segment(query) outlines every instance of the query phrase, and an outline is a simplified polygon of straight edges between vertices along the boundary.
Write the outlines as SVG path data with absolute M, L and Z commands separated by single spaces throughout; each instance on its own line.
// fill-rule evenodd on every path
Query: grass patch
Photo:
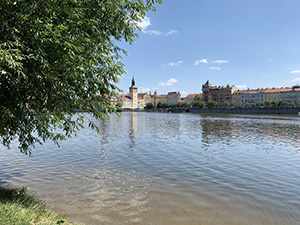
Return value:
M 68 225 L 73 223 L 68 222 L 64 217 L 58 217 L 52 214 L 52 211 L 47 209 L 46 204 L 38 199 L 32 194 L 28 194 L 26 187 L 19 188 L 15 188 L 7 187 L 0 186 L 0 224 L 23 225 L 54 225 L 61 224 Z

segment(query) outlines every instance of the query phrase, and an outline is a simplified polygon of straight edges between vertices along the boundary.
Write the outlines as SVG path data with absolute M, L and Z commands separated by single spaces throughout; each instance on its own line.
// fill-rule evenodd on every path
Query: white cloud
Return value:
M 295 74 L 296 73 L 300 73 L 300 70 L 292 70 L 294 71 L 290 71 L 290 73 Z
M 180 91 L 181 97 L 186 97 L 189 93 L 184 91 Z
M 163 65 L 166 66 L 171 66 L 171 67 L 175 66 L 179 66 L 179 64 L 183 63 L 182 59 L 181 61 L 175 62 L 171 62 L 167 64 Z
M 143 30 L 143 33 L 150 34 L 148 35 L 163 36 L 168 36 L 172 34 L 178 33 L 178 31 L 172 30 L 168 31 L 170 32 L 164 33 L 162 31 L 154 30 Z
M 208 60 L 206 59 L 202 59 L 200 60 L 196 60 L 194 64 L 196 66 L 200 64 L 201 63 L 207 64 L 208 62 Z
M 163 35 L 167 36 L 178 33 L 178 31 L 174 30 L 169 30 L 168 32 Z
M 139 92 L 142 93 L 149 92 L 152 90 L 150 88 L 144 87 L 139 87 Z
M 247 85 L 236 85 L 236 86 L 239 90 L 243 90 L 248 88 Z
M 159 86 L 171 86 L 176 83 L 178 83 L 178 80 L 174 78 L 169 79 L 167 82 L 161 82 L 160 81 Z
M 167 36 L 178 33 L 178 31 L 174 30 L 170 30 L 166 33 L 163 32 L 158 30 L 146 30 L 148 27 L 152 25 L 151 23 L 151 19 L 148 17 L 146 16 L 141 20 L 142 21 L 137 23 L 138 26 L 141 27 L 143 33 L 150 34 L 148 35 L 163 36 Z
M 137 25 L 142 28 L 143 31 L 145 29 L 149 26 L 151 26 L 151 21 L 149 17 L 145 16 L 140 23 L 139 21 Z
M 213 67 L 213 66 L 209 68 L 212 70 L 216 70 L 220 71 L 222 69 L 219 67 Z
M 150 35 L 161 36 L 163 33 L 161 31 L 155 30 L 146 30 L 148 31 L 144 30 L 143 31 L 143 32 Z
M 229 63 L 229 61 L 227 60 L 213 60 L 212 63 L 222 64 L 225 63 Z
M 292 82 L 296 82 L 296 83 L 300 82 L 300 78 L 296 78 L 292 80 Z

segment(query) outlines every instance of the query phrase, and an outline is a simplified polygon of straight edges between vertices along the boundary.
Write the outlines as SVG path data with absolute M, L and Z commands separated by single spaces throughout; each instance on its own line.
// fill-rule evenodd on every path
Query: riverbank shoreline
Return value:
M 53 214 L 52 210 L 49 210 L 47 206 L 44 202 L 40 200 L 33 194 L 27 192 L 27 187 L 17 188 L 12 188 L 14 187 L 0 185 L 0 224 L 16 224 L 14 225 L 23 224 L 46 224 L 51 225 L 60 224 L 73 225 L 68 220 L 61 216 Z
M 262 115 L 260 114 L 285 115 L 299 115 L 300 113 L 300 107 L 251 107 L 241 108 L 243 107 L 237 108 L 223 108 L 219 107 L 217 108 L 178 108 L 156 109 L 131 110 L 127 109 L 122 111 L 125 112 L 149 112 L 170 113 L 193 113 L 214 114 L 255 114 Z

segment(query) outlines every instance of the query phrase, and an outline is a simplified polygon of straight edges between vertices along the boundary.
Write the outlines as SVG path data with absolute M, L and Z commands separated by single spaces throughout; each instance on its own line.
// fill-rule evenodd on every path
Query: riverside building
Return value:
M 231 103 L 232 101 L 232 95 L 237 89 L 235 85 L 231 86 L 228 84 L 225 86 L 213 86 L 208 79 L 207 82 L 204 84 L 202 86 L 203 99 L 205 103 L 206 103 L 211 100 L 212 100 L 219 103 L 222 107 L 225 103 L 226 102 Z
M 181 102 L 181 96 L 180 92 L 176 92 L 178 91 L 174 92 L 169 92 L 167 96 L 167 104 L 173 104 Z
M 139 105 L 138 96 L 138 89 L 135 85 L 135 81 L 133 77 L 132 79 L 131 86 L 129 88 L 129 95 L 124 94 L 120 95 L 120 102 L 122 106 L 123 109 L 138 109 Z

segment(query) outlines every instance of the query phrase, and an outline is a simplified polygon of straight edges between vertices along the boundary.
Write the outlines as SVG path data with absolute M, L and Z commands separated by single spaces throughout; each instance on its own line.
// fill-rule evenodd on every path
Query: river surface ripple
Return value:
M 42 146 L 37 146 L 31 158 L 20 154 L 14 144 L 11 149 L 0 147 L 0 182 L 17 186 L 25 186 L 35 192 L 51 206 L 56 213 L 64 214 L 72 221 L 88 224 L 173 224 L 233 225 L 238 224 L 293 225 L 300 224 L 300 117 L 292 116 L 222 115 L 142 113 L 123 113 L 122 118 L 112 115 L 108 121 L 96 121 L 101 127 L 102 135 L 97 134 L 89 128 L 82 129 L 77 137 L 61 144 L 61 149 L 51 142 L 47 142 Z

